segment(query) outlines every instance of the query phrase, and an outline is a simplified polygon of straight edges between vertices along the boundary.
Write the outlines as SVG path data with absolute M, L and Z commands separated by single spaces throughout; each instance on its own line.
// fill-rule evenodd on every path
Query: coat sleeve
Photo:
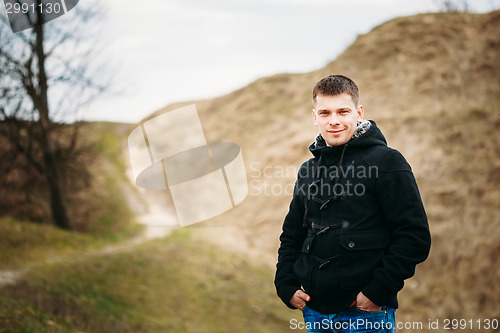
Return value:
M 391 243 L 382 260 L 382 265 L 375 270 L 371 282 L 361 290 L 366 296 L 376 304 L 386 304 L 388 295 L 395 294 L 404 287 L 404 280 L 414 275 L 416 265 L 424 261 L 429 254 L 431 241 L 427 218 L 414 176 L 409 165 L 401 154 L 396 150 L 391 150 L 384 158 L 380 165 L 377 183 L 377 189 L 380 206 L 391 235 Z
M 288 213 L 285 217 L 280 238 L 280 246 L 278 252 L 278 262 L 276 266 L 276 271 L 274 283 L 279 297 L 290 309 L 296 309 L 290 304 L 289 300 L 297 290 L 301 289 L 301 285 L 294 273 L 294 264 L 300 254 L 303 242 L 307 233 L 307 229 L 303 227 L 304 208 L 303 195 L 299 195 L 299 191 L 298 180 L 295 184 L 293 199 L 290 204 Z

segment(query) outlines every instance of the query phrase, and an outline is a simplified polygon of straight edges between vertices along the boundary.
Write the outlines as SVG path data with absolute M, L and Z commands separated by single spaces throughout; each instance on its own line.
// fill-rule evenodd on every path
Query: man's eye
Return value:
M 346 114 L 350 112 L 347 110 L 341 110 L 340 113 L 342 114 Z

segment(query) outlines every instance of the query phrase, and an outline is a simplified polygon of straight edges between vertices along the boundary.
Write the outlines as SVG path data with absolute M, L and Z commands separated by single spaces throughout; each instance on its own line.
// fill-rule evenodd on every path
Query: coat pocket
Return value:
M 365 233 L 344 233 L 340 235 L 341 254 L 340 269 L 341 284 L 344 289 L 349 290 L 360 290 L 371 281 L 374 270 L 382 264 L 382 258 L 390 242 L 389 234 L 385 232 L 369 232 Z
M 298 280 L 306 291 L 309 292 L 312 287 L 312 278 L 311 274 L 312 274 L 313 265 L 310 258 L 308 254 L 301 253 L 299 257 L 294 264 L 294 272 Z

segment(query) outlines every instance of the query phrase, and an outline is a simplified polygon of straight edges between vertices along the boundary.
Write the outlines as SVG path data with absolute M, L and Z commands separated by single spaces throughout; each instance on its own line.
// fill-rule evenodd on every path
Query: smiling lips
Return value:
M 329 130 L 327 131 L 328 133 L 336 135 L 339 134 L 345 130 L 343 129 L 339 129 L 341 130 Z

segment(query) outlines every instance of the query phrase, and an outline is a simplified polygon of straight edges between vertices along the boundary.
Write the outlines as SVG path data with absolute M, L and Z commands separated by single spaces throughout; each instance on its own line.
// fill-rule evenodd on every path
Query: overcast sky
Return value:
M 242 87 L 260 77 L 285 72 L 297 73 L 311 71 L 322 67 L 335 58 L 353 42 L 357 36 L 392 18 L 437 10 L 438 6 L 436 0 L 267 0 L 149 0 L 143 1 L 121 0 L 101 0 L 100 39 L 106 43 L 98 62 L 110 64 L 109 71 L 114 73 L 115 90 L 120 92 L 103 96 L 84 110 L 83 118 L 87 120 L 102 120 L 135 123 L 151 113 L 173 102 L 218 96 Z M 500 7 L 500 0 L 470 0 L 470 10 L 477 12 L 486 12 Z M 85 6 L 92 2 L 81 0 L 78 6 Z

